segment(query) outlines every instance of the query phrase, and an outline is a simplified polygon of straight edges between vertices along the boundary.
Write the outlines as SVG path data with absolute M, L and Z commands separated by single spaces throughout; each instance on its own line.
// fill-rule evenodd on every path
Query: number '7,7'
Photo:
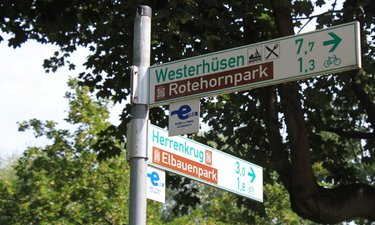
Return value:
M 297 50 L 297 55 L 300 54 L 301 49 L 303 44 L 303 38 L 299 38 L 301 39 L 297 39 L 296 38 L 295 43 L 298 47 Z M 314 46 L 314 42 L 312 41 L 308 43 L 309 47 L 310 47 L 309 52 L 311 52 L 312 51 Z

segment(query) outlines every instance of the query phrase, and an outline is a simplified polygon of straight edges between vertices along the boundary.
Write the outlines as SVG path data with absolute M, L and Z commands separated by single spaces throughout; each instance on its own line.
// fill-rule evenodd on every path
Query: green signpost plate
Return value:
M 263 168 L 259 166 L 246 161 L 190 139 L 180 136 L 169 137 L 168 131 L 153 125 L 148 126 L 148 164 L 158 168 L 178 174 L 227 191 L 261 202 L 263 202 Z
M 252 89 L 292 81 L 304 79 L 320 75 L 328 74 L 355 69 L 361 67 L 361 53 L 358 21 L 307 33 L 285 37 L 208 54 L 153 66 L 149 67 L 149 106 L 165 105 L 173 102 L 196 98 L 212 96 L 220 94 Z

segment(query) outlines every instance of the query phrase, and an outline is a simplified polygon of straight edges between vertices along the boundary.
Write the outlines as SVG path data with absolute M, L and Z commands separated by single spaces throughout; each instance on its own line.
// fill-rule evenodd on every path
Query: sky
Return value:
M 18 132 L 18 123 L 29 120 L 34 118 L 42 120 L 52 120 L 59 123 L 59 128 L 65 128 L 69 126 L 64 120 L 67 116 L 68 104 L 68 100 L 64 98 L 65 93 L 68 89 L 67 84 L 69 77 L 76 77 L 78 73 L 84 70 L 82 65 L 88 53 L 86 49 L 80 49 L 70 59 L 78 65 L 75 71 L 70 71 L 66 68 L 59 69 L 56 73 L 46 73 L 43 68 L 43 60 L 51 57 L 58 48 L 52 45 L 43 45 L 33 41 L 28 41 L 19 48 L 15 49 L 7 46 L 6 40 L 0 43 L 0 66 L 1 70 L 0 75 L 1 80 L 0 85 L 0 159 L 5 160 L 14 155 L 20 155 L 29 146 L 42 146 L 48 143 L 45 139 L 35 139 L 32 131 L 24 132 Z M 114 123 L 118 122 L 117 117 L 120 111 L 119 107 L 115 108 L 111 116 L 111 121 Z
M 8 47 L 6 40 L 0 43 L 0 102 L 0 167 L 1 161 L 15 155 L 20 155 L 29 146 L 42 146 L 46 144 L 46 140 L 40 139 L 35 139 L 32 132 L 18 132 L 18 123 L 29 120 L 34 118 L 42 120 L 52 120 L 59 123 L 59 128 L 66 128 L 67 126 L 63 119 L 67 117 L 68 102 L 64 97 L 65 92 L 68 90 L 67 83 L 69 77 L 74 77 L 85 69 L 81 65 L 84 61 L 88 53 L 87 49 L 80 49 L 74 54 L 71 59 L 77 66 L 76 71 L 69 71 L 65 68 L 60 69 L 55 73 L 45 73 L 42 66 L 43 60 L 52 56 L 54 52 L 59 49 L 56 46 L 39 44 L 34 41 L 28 41 L 19 48 L 15 49 Z M 121 109 L 121 105 L 112 110 L 111 118 L 111 122 L 115 124 L 118 123 L 118 115 Z M 309 26 L 303 29 L 302 33 L 314 28 L 312 21 Z M 338 8 L 342 7 L 342 0 L 338 1 Z M 318 14 L 325 10 L 324 8 L 313 13 Z
M 0 42 L 0 69 L 1 67 L 0 97 L 0 158 L 7 158 L 14 154 L 19 154 L 23 152 L 26 146 L 37 144 L 37 140 L 34 139 L 31 132 L 22 133 L 18 132 L 18 122 L 20 122 L 34 118 L 45 120 L 54 120 L 59 123 L 64 116 L 64 112 L 68 106 L 68 102 L 62 98 L 67 88 L 66 84 L 68 79 L 67 71 L 60 71 L 55 74 L 46 74 L 42 68 L 43 59 L 50 57 L 57 48 L 50 46 L 37 44 L 35 41 L 29 41 L 20 48 L 15 49 L 8 47 L 6 41 Z

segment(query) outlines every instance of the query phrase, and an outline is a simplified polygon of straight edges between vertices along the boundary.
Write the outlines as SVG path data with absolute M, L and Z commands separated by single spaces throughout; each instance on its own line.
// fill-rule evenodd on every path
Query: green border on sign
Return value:
M 151 94 L 150 69 L 184 62 L 210 56 L 238 50 L 240 49 L 254 47 L 260 45 L 265 45 L 265 44 L 297 37 L 301 37 L 312 34 L 316 33 L 325 32 L 337 28 L 354 26 L 354 37 L 355 43 L 358 43 L 359 37 L 358 38 L 359 32 L 358 28 L 359 24 L 357 21 L 338 25 L 323 29 L 296 35 L 292 35 L 270 40 L 252 44 L 219 51 L 206 54 L 178 60 L 156 65 L 150 66 L 148 69 L 148 102 L 150 107 L 155 107 L 168 104 L 172 102 L 182 101 L 188 99 L 206 97 L 214 96 L 220 94 L 230 93 L 234 92 L 239 91 L 249 90 L 275 84 L 294 81 L 299 80 L 310 78 L 318 75 L 322 75 L 331 73 L 332 74 L 344 71 L 360 68 L 361 66 L 361 61 L 359 57 L 359 52 L 358 47 L 359 46 L 355 45 L 355 64 L 339 68 L 333 69 L 329 69 L 317 72 L 307 73 L 302 76 L 297 75 L 297 76 L 277 80 L 277 82 L 273 81 L 266 81 L 249 84 L 207 92 L 200 94 L 196 94 L 188 96 L 178 97 L 171 99 L 164 100 L 152 103 L 150 103 L 152 98 Z
M 169 171 L 173 171 L 173 173 L 195 180 L 220 189 L 233 193 L 261 202 L 263 202 L 263 198 L 259 198 L 247 195 L 244 194 L 235 190 L 229 189 L 219 185 L 208 182 L 202 179 L 185 174 L 157 164 L 155 164 L 150 161 L 151 162 L 146 162 L 149 164 L 155 167 L 163 169 Z M 176 137 L 181 138 L 185 140 L 187 142 L 191 142 L 200 146 L 205 149 L 209 149 L 210 150 L 234 159 L 250 165 L 259 169 L 262 171 L 262 182 L 263 180 L 263 167 L 244 160 L 236 157 L 229 154 L 216 149 L 198 142 L 188 138 L 181 136 L 173 136 Z M 168 131 L 155 125 L 150 124 L 153 128 L 158 130 L 162 132 L 165 132 L 166 136 L 168 136 Z M 150 146 L 147 146 L 147 149 L 150 150 Z M 147 145 L 151 144 L 147 140 Z M 262 196 L 264 192 L 263 190 L 262 194 Z

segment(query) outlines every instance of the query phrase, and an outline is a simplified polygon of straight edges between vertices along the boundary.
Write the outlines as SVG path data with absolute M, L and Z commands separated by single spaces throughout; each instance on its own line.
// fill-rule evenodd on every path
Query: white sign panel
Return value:
M 165 171 L 155 168 L 151 166 L 147 166 L 147 198 L 153 200 L 163 203 L 165 203 L 165 180 L 166 182 L 165 175 Z
M 200 99 L 194 99 L 192 100 L 188 100 L 181 102 L 171 103 L 169 106 L 169 136 L 188 134 L 195 133 L 199 132 L 200 107 Z
M 263 171 L 261 167 L 213 148 L 183 137 L 179 136 L 168 137 L 168 131 L 152 125 L 149 126 L 148 133 L 148 164 L 160 168 L 219 188 L 258 201 L 263 202 Z
M 174 101 L 204 97 L 250 89 L 292 81 L 304 79 L 317 75 L 330 74 L 362 67 L 361 66 L 359 27 L 357 21 L 303 34 L 295 35 L 212 53 L 149 67 L 149 104 L 153 106 L 164 105 Z

